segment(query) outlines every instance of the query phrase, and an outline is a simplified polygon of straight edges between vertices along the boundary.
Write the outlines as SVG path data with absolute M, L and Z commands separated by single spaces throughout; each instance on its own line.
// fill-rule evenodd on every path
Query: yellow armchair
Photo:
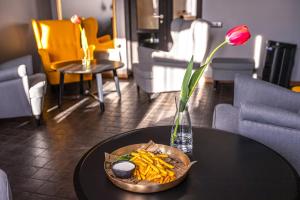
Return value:
M 98 38 L 97 39 L 98 27 L 98 23 L 96 19 L 92 17 L 90 17 L 83 20 L 83 27 L 85 28 L 87 37 L 88 43 L 95 46 L 95 51 L 106 51 L 109 49 L 113 49 L 114 47 L 114 41 L 111 37 L 110 35 L 105 35 Z
M 35 38 L 37 45 L 39 54 L 43 64 L 44 70 L 47 76 L 48 82 L 52 85 L 59 85 L 59 72 L 56 71 L 57 68 L 62 66 L 62 63 L 70 62 L 79 61 L 83 58 L 83 54 L 80 43 L 80 31 L 77 25 L 73 24 L 68 20 L 32 20 L 32 24 Z M 64 81 L 66 83 L 80 82 L 80 79 L 79 75 L 74 75 L 66 74 Z M 85 75 L 83 80 L 91 80 L 93 76 L 89 75 Z M 95 47 L 92 45 L 88 48 L 91 48 L 91 55 Z

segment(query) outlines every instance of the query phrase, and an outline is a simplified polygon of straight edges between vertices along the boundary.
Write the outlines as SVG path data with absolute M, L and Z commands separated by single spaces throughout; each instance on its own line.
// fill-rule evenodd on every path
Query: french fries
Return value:
M 168 158 L 168 154 L 155 154 L 151 152 L 149 152 L 145 150 L 138 150 L 129 154 L 133 157 L 129 160 L 133 162 L 134 162 L 136 166 L 136 171 L 135 169 L 134 175 L 137 180 L 145 180 L 162 184 L 170 182 L 176 179 L 176 175 L 174 170 L 174 166 L 170 164 L 163 160 L 163 159 Z

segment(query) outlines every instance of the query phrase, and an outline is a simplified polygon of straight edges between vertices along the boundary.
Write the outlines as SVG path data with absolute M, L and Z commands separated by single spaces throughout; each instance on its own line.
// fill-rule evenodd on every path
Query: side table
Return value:
M 58 96 L 58 107 L 61 107 L 63 94 L 64 92 L 64 75 L 67 74 L 79 74 L 80 76 L 80 92 L 83 93 L 83 75 L 86 74 L 95 74 L 96 78 L 97 84 L 98 99 L 100 103 L 100 109 L 103 113 L 105 109 L 104 102 L 104 95 L 103 86 L 102 73 L 108 71 L 112 71 L 113 73 L 115 83 L 117 92 L 119 97 L 121 98 L 121 94 L 120 90 L 119 81 L 117 74 L 117 70 L 125 65 L 121 62 L 116 61 L 100 60 L 96 60 L 96 61 L 92 63 L 89 67 L 87 67 L 78 62 L 70 63 L 64 66 L 57 69 L 60 73 L 59 95 Z

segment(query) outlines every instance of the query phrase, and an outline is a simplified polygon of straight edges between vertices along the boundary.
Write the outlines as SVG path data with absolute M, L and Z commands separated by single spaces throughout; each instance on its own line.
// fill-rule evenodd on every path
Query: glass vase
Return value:
M 173 123 L 172 130 L 171 128 L 170 146 L 175 147 L 181 150 L 185 153 L 192 153 L 193 147 L 193 137 L 191 121 L 188 109 L 188 105 L 186 105 L 184 109 L 179 110 L 179 105 L 176 101 L 176 112 Z
M 83 50 L 84 58 L 83 56 L 82 63 L 83 67 L 88 70 L 91 64 L 91 62 L 90 51 L 88 47 L 86 50 Z

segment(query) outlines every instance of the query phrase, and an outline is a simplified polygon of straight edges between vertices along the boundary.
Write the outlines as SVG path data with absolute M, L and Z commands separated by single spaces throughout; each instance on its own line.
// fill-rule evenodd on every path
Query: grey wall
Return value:
M 40 62 L 37 54 L 36 45 L 33 34 L 31 23 L 31 19 L 51 19 L 51 15 L 50 0 L 0 0 L 0 5 L 0 63 L 9 59 L 28 54 L 32 54 L 34 57 L 35 71 L 39 71 L 41 68 Z
M 219 28 L 212 29 L 213 42 L 212 46 L 216 46 L 216 42 L 222 41 L 227 30 L 233 26 L 245 23 L 249 26 L 252 34 L 252 38 L 246 46 L 236 47 L 227 47 L 219 52 L 219 56 L 234 57 L 254 57 L 254 52 L 255 38 L 257 35 L 261 35 L 263 39 L 263 46 L 261 47 L 262 55 L 258 64 L 261 68 L 263 65 L 265 51 L 264 46 L 266 40 L 275 40 L 285 42 L 298 44 L 298 46 L 295 64 L 292 76 L 292 81 L 300 81 L 300 48 L 299 50 L 300 42 L 300 11 L 299 13 L 300 4 L 300 0 L 220 0 L 203 0 L 203 18 L 212 21 L 223 21 L 223 28 Z
M 112 26 L 111 22 L 112 14 L 112 0 L 61 0 L 62 6 L 62 15 L 64 19 L 68 19 L 75 14 L 77 14 L 83 17 L 93 17 L 97 18 L 99 25 L 99 29 L 98 34 L 101 35 L 108 34 L 112 34 Z

